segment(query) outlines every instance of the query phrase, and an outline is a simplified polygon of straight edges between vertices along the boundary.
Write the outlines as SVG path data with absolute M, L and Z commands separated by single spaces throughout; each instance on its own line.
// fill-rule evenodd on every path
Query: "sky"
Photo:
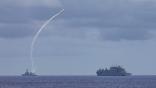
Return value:
M 127 71 L 136 75 L 155 75 L 156 71 L 154 70 L 156 66 L 155 61 L 156 63 L 156 45 L 156 11 L 155 13 L 156 5 L 156 0 L 1 0 L 0 3 L 0 70 L 0 75 L 19 75 L 25 72 L 25 70 L 31 68 L 30 53 L 30 47 L 32 39 L 35 34 L 46 20 L 47 20 L 62 9 L 65 9 L 65 12 L 56 18 L 51 22 L 45 28 L 40 35 L 34 47 L 35 48 L 33 56 L 35 64 L 36 73 L 42 75 L 96 75 L 96 69 L 119 65 L 123 66 Z

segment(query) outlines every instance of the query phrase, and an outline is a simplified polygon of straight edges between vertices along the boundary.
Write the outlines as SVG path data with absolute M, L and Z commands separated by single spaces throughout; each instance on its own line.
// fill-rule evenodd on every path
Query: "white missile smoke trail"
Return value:
M 44 28 L 53 20 L 62 13 L 64 12 L 64 9 L 62 9 L 62 10 L 53 16 L 43 24 L 39 30 L 37 32 L 33 38 L 31 45 L 30 57 L 31 63 L 31 72 L 35 72 L 34 63 L 33 53 L 34 49 L 34 45 L 38 37 Z

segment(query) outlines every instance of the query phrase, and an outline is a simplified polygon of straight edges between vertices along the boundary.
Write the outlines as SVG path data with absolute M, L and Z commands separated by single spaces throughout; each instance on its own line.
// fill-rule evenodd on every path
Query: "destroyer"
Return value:
M 23 74 L 21 75 L 24 76 L 37 76 L 35 73 L 31 72 L 30 73 L 28 69 L 25 70 L 27 71 Z

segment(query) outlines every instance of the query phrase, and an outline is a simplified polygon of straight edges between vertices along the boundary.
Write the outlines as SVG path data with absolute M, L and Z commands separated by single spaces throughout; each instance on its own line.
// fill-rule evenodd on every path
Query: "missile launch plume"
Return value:
M 33 54 L 34 48 L 34 44 L 35 44 L 37 39 L 44 28 L 53 20 L 62 13 L 64 12 L 64 9 L 63 9 L 54 15 L 44 23 L 41 27 L 37 32 L 33 38 L 31 45 L 30 49 L 31 48 L 30 54 L 31 66 L 31 72 L 35 72 L 34 61 Z

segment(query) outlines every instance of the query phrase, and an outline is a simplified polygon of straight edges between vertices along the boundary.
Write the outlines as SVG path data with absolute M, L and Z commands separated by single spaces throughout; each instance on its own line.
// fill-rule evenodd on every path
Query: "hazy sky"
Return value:
M 144 75 L 156 74 L 156 28 L 156 0 L 58 0 L 1 0 L 0 3 L 0 75 L 19 75 L 24 72 L 26 68 L 30 68 L 30 61 L 29 57 L 31 40 L 36 32 L 46 20 L 59 11 L 63 8 L 65 9 L 65 12 L 58 17 L 45 28 L 38 39 L 35 45 L 35 49 L 34 54 L 35 61 L 36 73 L 44 75 L 95 75 L 96 70 L 99 68 L 108 67 L 114 65 L 120 65 L 124 67 L 127 71 L 137 75 L 139 74 Z

